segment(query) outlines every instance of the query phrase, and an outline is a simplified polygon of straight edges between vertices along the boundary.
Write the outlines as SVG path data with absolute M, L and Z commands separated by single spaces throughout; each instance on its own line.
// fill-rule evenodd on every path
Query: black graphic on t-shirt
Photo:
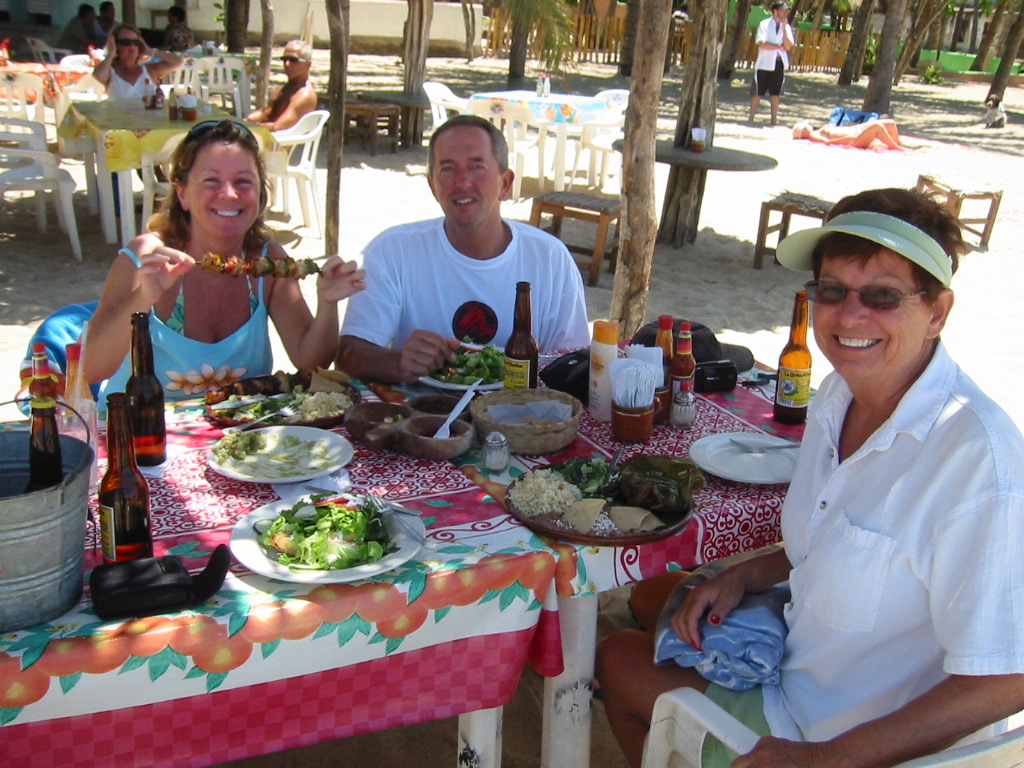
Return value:
M 455 311 L 452 322 L 453 337 L 462 341 L 467 337 L 473 342 L 479 344 L 486 344 L 492 342 L 497 330 L 497 319 L 495 311 L 486 304 L 476 301 L 470 301 L 463 304 Z

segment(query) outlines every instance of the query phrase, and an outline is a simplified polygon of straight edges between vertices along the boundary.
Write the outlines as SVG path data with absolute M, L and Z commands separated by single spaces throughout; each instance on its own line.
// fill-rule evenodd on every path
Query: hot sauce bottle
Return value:
M 516 287 L 516 297 L 512 332 L 505 346 L 504 355 L 504 364 L 505 368 L 504 383 L 505 388 L 536 388 L 538 372 L 538 344 L 532 332 L 531 287 L 530 282 L 520 281 Z
M 654 346 L 662 349 L 663 376 L 662 385 L 655 390 L 655 423 L 660 423 L 668 417 L 672 399 L 671 384 L 671 362 L 673 355 L 673 331 L 674 319 L 672 315 L 665 314 L 658 317 L 658 328 Z
M 59 432 L 56 421 L 57 392 L 57 382 L 51 374 L 45 344 L 38 342 L 34 345 L 32 354 L 33 375 L 29 386 L 31 414 L 31 427 L 29 449 L 29 481 L 25 492 L 30 493 L 57 485 L 62 481 L 64 476 Z
M 671 359 L 670 367 L 671 375 L 672 399 L 675 400 L 676 395 L 683 391 L 692 393 L 694 389 L 694 378 L 696 363 L 692 353 L 692 328 L 691 323 L 684 321 L 680 323 L 677 340 L 675 354 Z

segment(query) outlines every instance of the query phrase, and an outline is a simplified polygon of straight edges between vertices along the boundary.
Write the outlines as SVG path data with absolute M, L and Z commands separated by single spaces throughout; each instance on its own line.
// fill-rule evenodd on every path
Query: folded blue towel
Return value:
M 704 618 L 700 624 L 703 650 L 699 651 L 676 636 L 671 626 L 671 618 L 689 588 L 674 592 L 658 620 L 655 641 L 655 663 L 673 660 L 682 667 L 693 667 L 706 679 L 731 690 L 742 691 L 764 684 L 779 684 L 779 664 L 783 655 L 787 628 L 783 615 L 784 606 L 790 599 L 789 585 L 779 585 L 764 593 L 747 595 L 725 618 L 719 626 L 713 626 Z

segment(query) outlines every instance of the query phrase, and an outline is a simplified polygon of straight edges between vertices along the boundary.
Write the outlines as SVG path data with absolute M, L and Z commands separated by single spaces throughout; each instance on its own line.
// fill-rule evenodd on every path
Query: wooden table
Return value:
M 408 94 L 403 91 L 387 90 L 389 91 L 357 92 L 353 94 L 358 100 L 399 105 L 401 116 L 400 120 L 401 124 L 400 133 L 402 147 L 418 146 L 422 144 L 426 112 L 430 111 L 430 102 L 424 93 L 414 94 Z
M 672 166 L 668 187 L 671 191 L 674 187 L 677 172 L 689 175 L 689 186 L 693 199 L 689 209 L 684 236 L 685 242 L 695 242 L 707 171 L 766 171 L 776 168 L 779 162 L 771 156 L 725 147 L 707 146 L 704 152 L 698 153 L 675 145 L 670 141 L 656 141 L 655 161 Z M 666 231 L 670 222 L 666 222 L 666 213 L 671 202 L 670 196 L 666 195 L 663 211 L 659 240 L 665 243 L 672 240 Z M 613 147 L 621 152 L 624 144 L 623 139 L 613 143 Z
M 386 132 L 387 139 L 391 144 L 392 153 L 398 149 L 401 114 L 400 105 L 381 102 L 363 101 L 346 101 L 345 106 L 346 134 L 354 126 L 352 136 L 361 139 L 364 149 L 368 147 L 371 155 L 376 155 L 380 131 L 382 127 Z

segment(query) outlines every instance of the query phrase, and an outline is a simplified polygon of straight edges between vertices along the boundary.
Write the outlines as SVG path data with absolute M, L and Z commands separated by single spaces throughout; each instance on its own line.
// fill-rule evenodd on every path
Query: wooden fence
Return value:
M 591 62 L 615 64 L 618 60 L 625 29 L 625 17 L 601 18 L 593 15 L 573 14 L 572 55 L 575 63 Z M 850 32 L 797 30 L 797 43 L 790 55 L 792 71 L 838 72 L 843 64 L 850 37 Z M 511 31 L 507 16 L 499 9 L 495 9 L 484 43 L 484 56 L 504 57 L 508 55 Z M 692 24 L 675 20 L 668 54 L 673 64 L 683 65 L 689 52 Z M 757 54 L 753 30 L 747 29 L 739 46 L 736 64 L 737 68 L 752 68 Z M 539 42 L 534 35 L 530 42 L 529 57 L 536 59 L 539 54 Z

